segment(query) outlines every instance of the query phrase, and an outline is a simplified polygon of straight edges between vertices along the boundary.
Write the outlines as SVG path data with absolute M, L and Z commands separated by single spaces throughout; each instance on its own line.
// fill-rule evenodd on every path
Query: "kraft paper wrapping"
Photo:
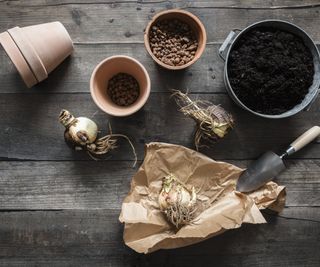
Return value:
M 140 253 L 149 253 L 161 249 L 168 249 L 181 247 L 196 243 L 216 235 L 220 234 L 229 229 L 239 228 L 244 223 L 258 224 L 266 222 L 259 209 L 270 208 L 277 211 L 282 210 L 285 202 L 285 188 L 273 182 L 269 182 L 261 188 L 249 194 L 240 193 L 234 190 L 238 178 L 243 170 L 231 164 L 215 161 L 198 152 L 181 146 L 163 143 L 151 143 L 146 146 L 145 160 L 132 180 L 130 192 L 124 200 L 119 220 L 125 224 L 123 237 L 125 244 Z M 160 211 L 158 203 L 158 195 L 162 188 L 162 178 L 171 173 L 187 185 L 191 185 L 200 190 L 197 194 L 198 200 L 206 208 L 189 224 L 184 226 L 178 230 L 167 221 L 165 215 Z

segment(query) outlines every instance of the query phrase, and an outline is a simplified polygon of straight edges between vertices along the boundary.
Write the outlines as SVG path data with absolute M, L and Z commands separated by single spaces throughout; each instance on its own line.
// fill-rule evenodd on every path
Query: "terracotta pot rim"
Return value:
M 90 92 L 94 102 L 102 111 L 110 115 L 118 117 L 123 117 L 131 115 L 139 110 L 144 106 L 150 95 L 151 89 L 151 81 L 148 73 L 146 69 L 139 61 L 132 57 L 124 55 L 115 55 L 104 59 L 95 67 L 92 73 L 90 80 Z M 94 86 L 93 87 L 94 81 L 94 76 L 95 78 L 97 72 L 102 65 L 109 61 L 115 59 L 125 59 L 133 62 L 139 67 L 140 67 L 144 74 L 146 78 L 147 82 L 146 90 L 140 102 L 134 103 L 131 105 L 127 107 L 120 107 L 121 109 L 120 113 L 116 112 L 112 112 L 105 110 L 96 96 Z M 130 111 L 126 111 L 130 109 Z
M 32 71 L 29 66 L 21 52 L 12 38 L 8 32 L 6 31 L 7 32 L 0 33 L 0 42 L 5 52 L 15 67 L 23 81 L 28 88 L 30 88 L 36 84 L 38 83 L 38 82 Z
M 10 35 L 12 39 L 13 40 L 28 64 L 31 70 L 36 78 L 38 82 L 45 80 L 48 76 L 46 69 L 37 52 L 32 45 L 28 40 L 23 31 L 20 27 L 16 27 L 12 28 L 7 30 L 7 31 Z
M 184 69 L 192 65 L 193 64 L 200 58 L 204 51 L 206 45 L 207 37 L 205 28 L 203 24 L 198 17 L 193 14 L 190 12 L 184 10 L 178 9 L 172 9 L 168 10 L 162 11 L 156 14 L 149 22 L 144 32 L 144 43 L 145 47 L 149 54 L 153 59 L 156 63 L 165 68 L 171 70 L 179 70 Z M 176 13 L 185 15 L 189 17 L 198 25 L 203 36 L 203 42 L 202 46 L 198 47 L 198 49 L 194 58 L 189 62 L 188 63 L 181 66 L 171 66 L 164 63 L 157 58 L 152 52 L 150 48 L 149 38 L 149 34 L 151 26 L 162 16 L 165 15 L 172 13 L 170 14 Z

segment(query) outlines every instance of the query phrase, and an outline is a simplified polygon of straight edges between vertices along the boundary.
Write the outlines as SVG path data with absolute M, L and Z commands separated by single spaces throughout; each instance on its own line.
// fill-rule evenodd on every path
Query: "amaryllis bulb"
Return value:
M 179 181 L 174 175 L 171 174 L 163 178 L 163 186 L 158 198 L 159 207 L 167 216 L 168 220 L 172 223 L 177 227 L 180 225 L 188 223 L 192 219 L 192 215 L 196 201 L 196 194 L 194 186 L 190 190 Z
M 66 137 L 68 142 L 72 142 L 76 145 L 84 146 L 93 143 L 97 139 L 98 131 L 98 127 L 95 122 L 88 118 L 84 117 L 82 117 L 74 118 L 74 116 L 70 114 L 70 112 L 66 110 L 62 110 L 59 117 L 59 121 L 66 127 L 65 139 Z
M 73 140 L 78 143 L 82 145 L 90 144 L 94 142 L 96 140 L 98 132 L 98 128 L 95 122 L 85 117 L 78 117 L 76 123 L 75 123 L 69 127 L 69 132 Z
M 131 141 L 126 135 L 120 134 L 113 134 L 111 131 L 111 125 L 109 125 L 110 133 L 97 139 L 98 133 L 98 127 L 95 122 L 88 118 L 84 117 L 75 118 L 69 111 L 62 109 L 59 115 L 59 121 L 65 128 L 64 137 L 67 144 L 72 148 L 76 150 L 83 150 L 87 152 L 94 160 L 99 159 L 94 156 L 98 156 L 106 154 L 117 147 L 117 141 L 119 137 L 126 139 L 129 143 L 132 149 L 135 159 L 133 167 L 137 161 L 137 157 L 134 146 Z
M 182 92 L 178 90 L 172 90 L 175 97 L 176 102 L 180 108 L 180 111 L 187 116 L 188 116 L 195 120 L 197 124 L 195 135 L 195 144 L 197 151 L 201 144 L 200 143 L 202 139 L 212 141 L 216 141 L 223 137 L 233 128 L 234 122 L 232 115 L 220 106 L 206 101 L 196 100 L 191 100 L 187 94 Z

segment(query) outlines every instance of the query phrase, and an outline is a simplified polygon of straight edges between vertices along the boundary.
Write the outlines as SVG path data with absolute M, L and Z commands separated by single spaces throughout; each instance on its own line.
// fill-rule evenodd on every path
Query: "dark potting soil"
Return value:
M 299 37 L 287 32 L 274 29 L 260 27 L 262 28 L 256 28 L 244 34 L 238 41 L 236 45 L 230 53 L 228 69 L 228 74 L 231 86 L 237 96 L 242 103 L 252 110 L 264 114 L 280 114 L 291 109 L 297 104 L 301 103 L 313 81 L 314 69 L 312 54 Z

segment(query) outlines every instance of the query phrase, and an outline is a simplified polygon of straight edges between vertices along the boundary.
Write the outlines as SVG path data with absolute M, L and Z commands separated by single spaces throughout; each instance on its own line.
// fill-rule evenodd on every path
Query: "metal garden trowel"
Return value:
M 260 187 L 271 180 L 286 168 L 283 162 L 284 158 L 296 152 L 308 144 L 317 137 L 320 133 L 320 126 L 314 126 L 304 133 L 293 142 L 290 145 L 286 151 L 280 156 L 271 151 L 266 152 L 255 161 L 249 165 L 246 171 L 241 174 L 237 183 L 236 190 L 242 192 L 249 192 L 254 190 Z

